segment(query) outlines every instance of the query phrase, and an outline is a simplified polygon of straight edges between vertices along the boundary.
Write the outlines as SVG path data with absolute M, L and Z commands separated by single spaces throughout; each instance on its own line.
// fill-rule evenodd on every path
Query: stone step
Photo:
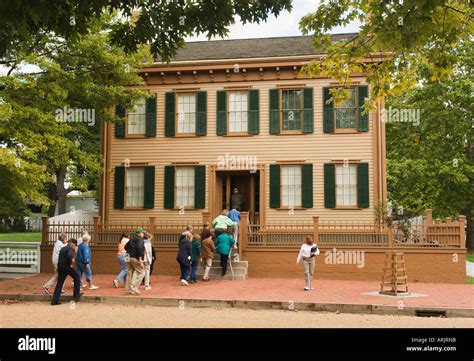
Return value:
M 232 266 L 235 267 L 243 267 L 248 268 L 248 261 L 232 261 Z M 213 260 L 212 265 L 212 267 L 219 266 L 220 266 L 220 260 Z M 202 267 L 202 262 L 200 262 L 199 267 Z M 230 260 L 228 263 L 228 267 L 230 267 Z
M 247 269 L 245 268 L 234 268 L 233 271 L 234 274 L 237 275 L 247 275 Z M 209 274 L 212 275 L 220 275 L 221 273 L 221 268 L 219 267 L 214 267 L 210 269 Z M 197 274 L 199 275 L 203 275 L 204 274 L 204 270 L 202 268 L 197 270 Z M 229 267 L 227 270 L 227 273 L 232 273 L 231 269 Z
M 218 275 L 214 275 L 210 274 L 211 283 L 214 280 L 237 280 L 242 281 L 246 279 L 246 275 L 238 275 L 234 274 L 234 278 L 232 277 L 232 273 L 228 270 L 227 274 L 223 277 L 220 274 L 220 272 Z M 202 275 L 198 273 L 198 282 L 203 282 L 202 279 Z

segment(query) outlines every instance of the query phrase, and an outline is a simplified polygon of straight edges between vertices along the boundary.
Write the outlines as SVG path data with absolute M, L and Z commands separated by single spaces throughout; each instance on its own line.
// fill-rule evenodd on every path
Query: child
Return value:
M 198 265 L 201 259 L 201 251 L 202 253 L 201 244 L 201 238 L 200 236 L 196 234 L 193 239 L 192 244 L 192 254 L 191 273 L 190 282 L 193 283 L 197 283 L 197 273 Z
M 303 261 L 305 275 L 305 279 L 306 283 L 304 289 L 306 291 L 313 290 L 313 277 L 315 266 L 315 260 L 314 256 L 319 255 L 320 253 L 319 249 L 310 236 L 305 236 L 305 243 L 301 247 L 300 251 L 297 258 L 297 263 L 299 263 L 302 259 Z
M 202 243 L 202 249 L 201 254 L 202 252 L 203 266 L 204 270 L 203 281 L 210 281 L 209 274 L 210 270 L 212 266 L 212 262 L 216 248 L 214 242 L 212 238 L 212 233 L 208 230 L 204 230 L 201 235 Z

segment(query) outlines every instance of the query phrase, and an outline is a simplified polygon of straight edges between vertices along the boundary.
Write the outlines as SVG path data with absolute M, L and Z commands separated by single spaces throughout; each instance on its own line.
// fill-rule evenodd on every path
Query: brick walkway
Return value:
M 369 295 L 365 295 L 366 292 L 378 291 L 379 287 L 378 282 L 369 282 L 338 280 L 315 280 L 315 290 L 307 292 L 303 290 L 304 280 L 270 278 L 266 279 L 256 278 L 239 281 L 213 280 L 207 283 L 202 282 L 186 287 L 181 286 L 177 276 L 152 276 L 152 290 L 146 291 L 142 288 L 141 298 L 193 299 L 212 300 L 301 302 L 337 304 L 356 304 L 393 306 L 397 307 L 399 299 Z M 403 298 L 404 307 L 434 307 L 447 308 L 474 309 L 474 286 L 465 284 L 415 283 L 409 285 L 409 292 L 429 295 L 424 297 Z M 31 295 L 44 294 L 40 286 L 47 281 L 51 275 L 47 274 L 41 274 L 20 279 L 0 280 L 0 294 L 22 294 Z M 116 289 L 112 284 L 115 275 L 96 275 L 93 282 L 101 288 L 91 291 L 83 291 L 88 296 L 125 296 L 123 287 Z M 72 286 L 69 278 L 66 283 L 70 295 Z

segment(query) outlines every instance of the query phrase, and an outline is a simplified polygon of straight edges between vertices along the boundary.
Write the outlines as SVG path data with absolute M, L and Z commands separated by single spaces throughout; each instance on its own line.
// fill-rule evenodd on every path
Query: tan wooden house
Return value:
M 309 222 L 317 215 L 323 220 L 374 220 L 374 205 L 386 197 L 384 124 L 378 120 L 378 109 L 366 115 L 361 108 L 370 91 L 362 74 L 353 74 L 350 99 L 341 104 L 327 103 L 330 88 L 341 86 L 327 78 L 305 78 L 299 73 L 303 65 L 324 55 L 312 48 L 310 36 L 191 42 L 181 49 L 170 64 L 155 63 L 142 71 L 150 97 L 142 100 L 132 109 L 116 108 L 116 115 L 125 122 L 104 127 L 102 150 L 107 171 L 102 178 L 100 217 L 106 222 L 123 220 L 136 221 L 152 216 L 159 220 L 201 221 L 203 212 L 214 218 L 223 208 L 231 209 L 231 193 L 236 187 L 242 196 L 242 211 L 248 212 L 250 223 L 264 227 L 273 222 Z M 354 34 L 333 35 L 333 41 L 348 41 Z

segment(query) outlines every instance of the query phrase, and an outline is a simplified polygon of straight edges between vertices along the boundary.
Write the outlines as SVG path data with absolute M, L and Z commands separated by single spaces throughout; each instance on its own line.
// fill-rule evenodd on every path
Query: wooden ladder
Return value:
M 393 295 L 396 296 L 402 293 L 408 293 L 408 287 L 405 263 L 404 256 L 404 252 L 399 252 L 394 251 L 386 253 L 385 267 L 383 273 L 381 285 L 379 294 Z

